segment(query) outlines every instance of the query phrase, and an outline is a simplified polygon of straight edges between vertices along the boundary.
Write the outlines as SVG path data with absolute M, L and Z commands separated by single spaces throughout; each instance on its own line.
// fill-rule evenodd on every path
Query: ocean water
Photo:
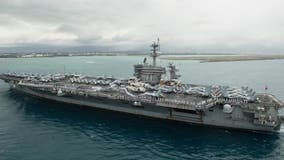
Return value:
M 125 114 L 82 107 L 41 100 L 10 90 L 8 85 L 0 80 L 0 160 L 74 160 L 105 159 L 109 160 L 128 159 L 175 159 L 179 160 L 188 159 L 284 159 L 284 128 L 278 134 L 262 134 L 228 130 L 224 129 L 189 125 L 187 124 L 134 116 Z M 182 75 L 182 80 L 188 83 L 201 84 L 214 84 L 227 85 L 239 87 L 248 86 L 259 92 L 264 92 L 264 86 L 268 85 L 268 91 L 284 101 L 284 60 L 269 60 L 267 61 L 225 62 L 211 63 L 200 63 L 196 61 L 174 61 Z M 42 73 L 73 72 L 95 75 L 103 75 L 119 77 L 128 77 L 132 76 L 134 64 L 142 62 L 143 56 L 98 56 L 96 57 L 69 57 L 10 59 L 0 59 L 0 72 L 38 72 Z M 164 60 L 157 60 L 161 64 L 166 65 L 172 61 Z

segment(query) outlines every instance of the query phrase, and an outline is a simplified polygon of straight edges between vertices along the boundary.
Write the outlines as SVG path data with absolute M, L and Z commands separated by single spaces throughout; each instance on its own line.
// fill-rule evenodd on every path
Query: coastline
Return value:
M 266 54 L 177 54 L 165 53 L 159 57 L 159 59 L 166 60 L 188 60 L 199 61 L 200 63 L 213 62 L 226 62 L 241 61 L 245 61 L 266 60 L 275 60 L 284 59 L 284 54 L 274 54 L 270 55 Z M 128 53 L 35 53 L 27 54 L 23 53 L 21 54 L 0 54 L 0 59 L 3 58 L 35 58 L 56 57 L 66 57 L 85 56 L 143 56 L 147 54 L 145 53 L 134 54 Z
M 284 55 L 270 55 L 248 54 L 247 55 L 241 54 L 239 54 L 234 55 L 197 55 L 179 56 L 164 56 L 160 57 L 160 59 L 169 60 L 196 60 L 201 62 L 199 63 L 212 62 L 219 62 L 238 61 L 243 61 L 262 60 L 269 60 L 284 59 Z

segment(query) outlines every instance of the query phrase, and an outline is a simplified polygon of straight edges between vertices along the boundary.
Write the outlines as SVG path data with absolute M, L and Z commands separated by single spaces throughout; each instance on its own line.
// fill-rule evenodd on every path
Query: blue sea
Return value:
M 280 133 L 272 134 L 263 134 L 199 126 L 135 116 L 119 113 L 88 108 L 42 100 L 19 93 L 9 89 L 9 85 L 0 80 L 0 160 L 113 160 L 150 159 L 161 160 L 165 159 L 172 160 L 195 159 L 267 159 L 284 159 L 284 126 Z M 251 61 L 233 62 L 200 63 L 196 61 L 190 61 L 182 60 L 178 61 L 158 60 L 159 64 L 166 65 L 170 62 L 174 62 L 182 75 L 181 79 L 185 82 L 194 84 L 227 85 L 238 87 L 248 86 L 259 92 L 265 92 L 264 86 L 268 85 L 268 91 L 284 101 L 284 60 Z M 144 57 L 140 56 L 95 56 L 91 57 L 63 57 L 41 58 L 0 58 L 0 73 L 5 72 L 61 73 L 65 72 L 122 77 L 133 77 L 133 65 L 142 62 Z

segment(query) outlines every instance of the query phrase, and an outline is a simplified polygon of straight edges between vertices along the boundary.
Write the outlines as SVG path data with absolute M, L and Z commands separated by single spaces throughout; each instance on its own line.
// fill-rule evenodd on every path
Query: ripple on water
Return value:
M 265 135 L 204 127 L 200 127 L 165 121 L 143 118 L 112 112 L 91 109 L 39 100 L 28 96 L 10 91 L 8 85 L 0 80 L 0 159 L 26 159 L 30 160 L 71 159 L 87 160 L 92 159 L 144 159 L 176 159 L 180 160 L 187 159 L 284 159 L 284 127 L 282 126 L 279 134 L 273 135 Z M 180 60 L 177 64 L 180 69 L 184 81 L 194 83 L 233 85 L 239 86 L 246 85 L 263 92 L 264 84 L 270 84 L 269 91 L 283 99 L 283 85 L 284 77 L 279 74 L 284 72 L 283 61 L 247 62 L 201 63 Z M 62 72 L 64 63 L 68 72 L 86 73 L 96 75 L 113 75 L 117 77 L 128 77 L 132 75 L 132 68 L 125 64 L 135 64 L 140 61 L 141 57 L 114 57 L 103 57 L 73 57 L 63 58 L 12 59 L 6 59 L 0 63 L 0 72 L 10 71 L 40 72 L 47 73 Z M 160 60 L 164 65 L 170 61 Z M 262 79 L 264 74 L 270 79 Z M 96 68 L 91 64 L 95 62 Z M 232 70 L 237 74 L 231 74 Z

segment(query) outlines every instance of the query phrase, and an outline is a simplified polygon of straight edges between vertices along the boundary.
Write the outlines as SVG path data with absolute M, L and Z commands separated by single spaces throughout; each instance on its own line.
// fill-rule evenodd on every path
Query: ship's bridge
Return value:
M 134 76 L 141 80 L 142 82 L 146 82 L 151 84 L 154 85 L 159 83 L 161 79 L 162 75 L 166 73 L 166 69 L 164 67 L 156 66 L 145 64 L 136 64 L 138 65 L 134 65 Z
M 141 80 L 143 82 L 145 82 L 154 85 L 159 83 L 161 79 L 162 75 L 166 73 L 166 69 L 164 67 L 158 66 L 156 64 L 156 59 L 159 55 L 158 52 L 160 49 L 160 45 L 159 40 L 158 38 L 156 43 L 155 40 L 151 46 L 152 49 L 150 50 L 152 51 L 151 56 L 153 59 L 153 64 L 151 65 L 147 63 L 146 64 L 147 58 L 145 58 L 143 64 L 140 64 L 134 65 L 134 76 Z

